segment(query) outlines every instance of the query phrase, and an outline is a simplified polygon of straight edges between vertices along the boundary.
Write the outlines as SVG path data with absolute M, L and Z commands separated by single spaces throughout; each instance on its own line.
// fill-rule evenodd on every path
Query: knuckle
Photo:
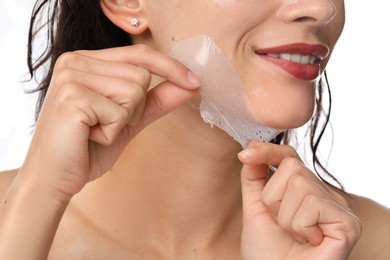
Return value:
M 295 237 L 300 239 L 302 241 L 308 241 L 308 235 L 313 233 L 318 228 L 317 225 L 308 224 L 304 219 L 300 218 L 295 218 L 291 221 L 290 230 L 289 228 L 290 233 L 295 235 Z
M 125 108 L 127 115 L 126 113 L 125 119 L 130 120 L 137 107 L 145 98 L 146 93 L 145 92 L 141 86 L 137 85 L 130 86 L 132 87 L 127 88 L 127 92 L 125 95 L 124 99 L 121 100 L 123 101 L 118 102 L 121 106 Z
M 289 179 L 288 184 L 289 188 L 294 190 L 297 191 L 301 191 L 301 192 L 307 189 L 308 184 L 306 180 L 303 176 L 299 175 L 294 175 Z
M 135 84 L 129 88 L 128 89 L 129 93 L 127 95 L 127 102 L 126 102 L 130 107 L 137 106 L 141 100 L 145 97 L 145 93 L 144 89 L 140 86 Z
M 149 86 L 151 79 L 151 75 L 150 71 L 144 68 L 138 67 L 137 70 L 136 77 L 135 81 L 140 83 L 142 85 Z
M 275 203 L 274 195 L 273 197 L 270 193 L 264 192 L 261 197 L 261 200 L 264 205 L 269 208 L 273 206 L 276 202 Z
M 297 173 L 301 171 L 304 166 L 300 160 L 296 158 L 292 157 L 287 157 L 282 161 L 281 166 L 286 167 L 291 172 L 296 174 Z
M 121 122 L 121 125 L 125 125 L 130 119 L 130 115 L 128 110 L 124 108 L 120 110 L 122 112 L 118 113 L 118 121 Z
M 358 217 L 352 213 L 348 212 L 348 221 L 346 221 L 346 230 L 351 231 L 351 236 L 354 237 L 360 237 L 362 233 L 363 229 L 362 223 Z
M 66 52 L 62 54 L 61 54 L 58 58 L 56 62 L 56 68 L 70 67 L 69 66 L 73 63 L 77 56 L 74 52 Z
M 363 231 L 363 227 L 360 221 L 357 217 L 353 217 L 350 221 L 346 223 L 341 233 L 344 234 L 344 238 L 340 240 L 343 241 L 344 241 L 346 247 L 353 245 L 359 240 L 361 236 Z
M 62 86 L 72 81 L 72 79 L 74 76 L 74 72 L 71 70 L 67 68 L 60 68 L 56 70 L 56 71 L 53 75 L 53 82 L 55 83 L 54 85 L 58 87 Z
M 310 209 L 308 208 L 314 209 L 318 206 L 320 202 L 318 197 L 315 195 L 311 193 L 309 193 L 305 195 L 302 202 L 302 207 L 305 208 Z
M 58 114 L 74 114 L 75 111 L 81 106 L 85 106 L 87 102 L 86 99 L 82 93 L 81 89 L 77 84 L 73 83 L 67 83 L 60 89 L 56 92 L 54 98 L 53 102 L 51 102 L 51 107 L 56 110 Z
M 120 128 L 126 124 L 129 120 L 130 118 L 130 114 L 128 110 L 124 108 L 123 108 L 119 110 L 118 113 L 115 114 L 115 118 L 112 119 L 114 123 L 115 121 L 120 127 Z
M 278 216 L 278 222 L 279 226 L 283 228 L 285 230 L 292 230 L 292 220 L 288 219 L 284 217 L 280 216 L 280 213 Z
M 289 228 L 294 231 L 294 232 L 299 233 L 303 230 L 303 226 L 302 221 L 300 218 L 293 218 L 291 222 Z
M 59 90 L 56 95 L 56 103 L 58 106 L 69 107 L 69 104 L 76 103 L 78 102 L 81 96 L 79 87 L 76 84 L 72 83 L 68 83 L 64 85 L 64 87 Z

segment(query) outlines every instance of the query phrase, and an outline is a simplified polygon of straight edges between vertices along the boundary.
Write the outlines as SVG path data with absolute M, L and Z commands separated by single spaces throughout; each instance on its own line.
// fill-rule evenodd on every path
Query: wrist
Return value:
M 8 259 L 23 259 L 27 258 L 32 259 L 45 259 L 48 254 L 58 226 L 70 200 L 70 198 L 62 195 L 50 189 L 43 183 L 35 178 L 30 178 L 35 176 L 20 172 L 5 197 L 0 207 L 0 255 L 4 256 Z M 19 241 L 23 241 L 22 245 Z
M 45 167 L 37 167 L 31 164 L 27 165 L 25 163 L 21 168 L 14 182 L 14 185 L 20 186 L 21 189 L 28 193 L 31 193 L 32 196 L 38 195 L 45 199 L 51 200 L 54 204 L 56 200 L 56 202 L 66 207 L 74 195 L 74 193 L 68 192 L 67 193 L 66 189 L 61 188 L 63 184 L 62 181 L 55 178 L 55 175 L 60 175 L 58 173 L 59 169 L 51 169 L 46 163 Z

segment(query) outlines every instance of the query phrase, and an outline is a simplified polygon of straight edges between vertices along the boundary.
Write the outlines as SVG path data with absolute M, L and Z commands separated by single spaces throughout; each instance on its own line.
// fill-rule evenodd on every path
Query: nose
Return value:
M 335 6 L 332 0 L 285 0 L 278 12 L 278 17 L 285 22 L 297 22 L 309 26 L 313 28 L 319 28 L 325 26 L 330 23 L 335 16 L 337 11 Z

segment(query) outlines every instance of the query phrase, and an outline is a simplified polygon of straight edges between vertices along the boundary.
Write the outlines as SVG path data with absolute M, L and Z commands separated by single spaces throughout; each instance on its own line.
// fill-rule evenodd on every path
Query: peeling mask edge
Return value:
M 221 129 L 230 135 L 235 140 L 245 149 L 252 140 L 259 140 L 267 143 L 284 130 L 267 127 L 257 122 L 255 114 L 251 106 L 245 90 L 238 74 L 232 65 L 224 56 L 216 44 L 211 37 L 204 35 L 200 35 L 177 42 L 172 48 L 169 55 L 178 60 L 187 66 L 191 71 L 195 73 L 202 82 L 200 90 L 201 101 L 200 104 L 200 114 L 204 122 Z

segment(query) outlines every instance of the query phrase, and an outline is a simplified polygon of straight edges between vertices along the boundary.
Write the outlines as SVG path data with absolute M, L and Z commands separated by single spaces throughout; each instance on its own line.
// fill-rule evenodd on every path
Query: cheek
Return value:
M 304 81 L 296 79 L 263 61 L 250 56 L 250 62 L 248 62 L 248 53 L 239 58 L 239 64 L 235 66 L 241 77 L 242 82 L 249 100 L 250 105 L 256 117 L 257 122 L 268 127 L 280 129 L 291 129 L 299 127 L 303 125 L 312 117 L 315 101 L 316 81 Z

